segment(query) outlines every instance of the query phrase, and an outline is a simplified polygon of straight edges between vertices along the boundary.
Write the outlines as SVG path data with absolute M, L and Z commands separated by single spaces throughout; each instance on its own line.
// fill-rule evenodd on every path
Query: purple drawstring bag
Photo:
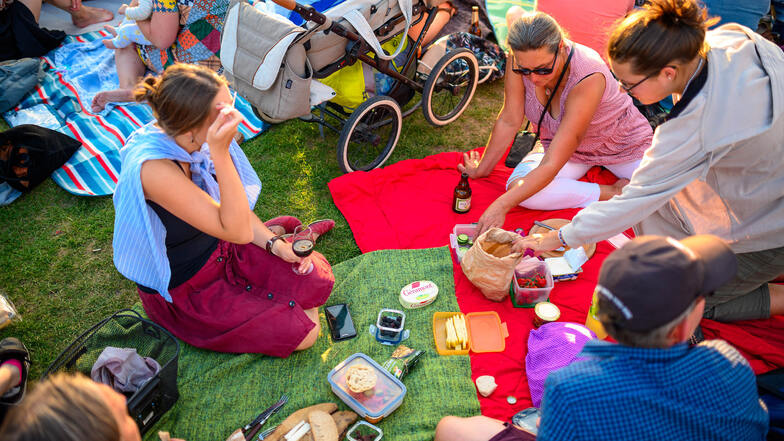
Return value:
M 574 361 L 579 360 L 578 355 L 587 341 L 596 339 L 596 335 L 589 329 L 580 324 L 565 322 L 551 322 L 531 331 L 528 340 L 528 352 L 526 358 L 526 371 L 533 407 L 539 407 L 541 403 L 545 381 L 550 372 L 554 371 L 570 364 Z

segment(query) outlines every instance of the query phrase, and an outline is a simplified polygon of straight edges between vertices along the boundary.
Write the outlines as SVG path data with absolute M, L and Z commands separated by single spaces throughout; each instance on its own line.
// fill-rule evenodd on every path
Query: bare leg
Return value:
M 312 308 L 304 311 L 310 320 L 314 322 L 316 326 L 310 331 L 295 350 L 299 351 L 307 349 L 313 346 L 317 340 L 321 329 L 318 311 L 318 308 Z
M 487 441 L 505 428 L 501 421 L 483 416 L 478 416 L 467 418 L 462 418 L 454 416 L 446 416 L 440 420 L 437 426 L 435 434 L 435 441 Z
M 621 194 L 622 190 L 630 181 L 627 179 L 618 179 L 616 183 L 612 185 L 599 185 L 600 189 L 600 195 L 599 200 L 602 201 L 611 199 L 613 196 Z
M 95 23 L 105 22 L 111 20 L 114 16 L 112 12 L 105 9 L 98 8 L 82 5 L 77 9 L 75 10 L 71 8 L 71 0 L 43 0 L 48 3 L 71 14 L 73 24 L 78 27 L 85 27 Z M 26 3 L 31 0 L 21 0 Z M 37 14 L 35 19 L 38 19 Z
M 507 12 L 505 17 L 508 29 L 511 28 L 512 23 L 526 12 L 519 6 L 515 5 L 510 8 Z
M 115 59 L 120 87 L 114 90 L 99 92 L 94 98 L 92 104 L 92 112 L 101 112 L 109 102 L 128 102 L 133 101 L 133 89 L 145 72 L 145 68 L 143 63 L 136 51 L 135 46 L 133 45 L 115 50 Z
M 771 309 L 771 316 L 776 315 L 780 315 L 784 314 L 784 285 L 770 283 L 768 285 L 770 293 Z
M 7 364 L 0 367 L 0 395 L 4 394 L 17 385 L 21 380 L 21 373 L 17 367 Z
M 428 31 L 423 39 L 422 44 L 423 47 L 427 45 L 440 31 L 449 21 L 456 12 L 456 8 L 449 2 L 445 2 L 437 9 L 435 18 L 428 29 Z M 420 22 L 410 28 L 408 34 L 412 39 L 416 40 L 419 36 L 423 28 L 426 20 L 423 18 Z
M 105 39 L 101 41 L 103 43 L 105 47 L 112 50 L 117 49 L 112 41 L 112 39 Z M 112 35 L 112 37 L 116 37 L 117 36 L 117 32 L 113 26 L 109 25 L 104 25 L 104 29 Z

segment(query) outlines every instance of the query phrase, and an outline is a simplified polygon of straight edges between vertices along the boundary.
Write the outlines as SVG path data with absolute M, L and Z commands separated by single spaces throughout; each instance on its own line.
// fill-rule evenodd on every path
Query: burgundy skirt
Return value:
M 307 275 L 297 275 L 292 269 L 292 265 L 253 244 L 240 245 L 221 241 L 207 262 L 191 279 L 170 291 L 173 302 L 169 303 L 160 294 L 139 293 L 145 311 L 150 318 L 167 329 L 180 339 L 196 347 L 222 352 L 241 353 L 259 353 L 279 357 L 288 357 L 315 326 L 304 311 L 325 304 L 335 283 L 329 262 L 319 253 L 315 252 L 310 256 L 315 268 Z

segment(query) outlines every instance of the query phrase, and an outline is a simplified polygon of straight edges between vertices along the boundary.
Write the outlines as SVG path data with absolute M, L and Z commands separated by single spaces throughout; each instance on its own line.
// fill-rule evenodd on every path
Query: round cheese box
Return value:
M 434 302 L 438 294 L 438 288 L 436 284 L 431 281 L 416 281 L 403 287 L 401 290 L 399 300 L 403 307 L 409 309 L 413 309 L 426 306 Z

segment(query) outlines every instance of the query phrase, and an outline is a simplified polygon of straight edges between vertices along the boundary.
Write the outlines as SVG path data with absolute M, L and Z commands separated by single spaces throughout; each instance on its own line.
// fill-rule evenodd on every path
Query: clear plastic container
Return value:
M 362 353 L 355 353 L 339 364 L 328 374 L 328 380 L 334 393 L 354 411 L 371 423 L 377 423 L 390 414 L 400 406 L 406 393 L 405 385 L 368 356 Z M 346 379 L 349 368 L 356 365 L 362 365 L 369 366 L 376 372 L 377 380 L 375 387 L 362 393 L 354 393 L 346 386 Z
M 377 330 L 376 335 L 376 339 L 382 342 L 384 341 L 394 343 L 398 343 L 402 340 L 406 316 L 404 312 L 398 310 L 388 309 L 380 309 L 376 324 Z M 390 324 L 385 326 L 385 322 Z
M 453 231 L 450 235 L 450 246 L 455 256 L 456 260 L 460 263 L 464 255 L 470 247 L 472 245 L 464 245 L 458 244 L 457 237 L 461 234 L 466 234 L 472 243 L 476 236 L 477 224 L 455 224 Z
M 373 441 L 378 441 L 382 439 L 383 435 L 383 431 L 376 426 L 366 421 L 358 421 L 347 431 L 346 436 L 347 441 L 359 441 L 360 436 L 364 436 L 369 435 L 373 436 Z
M 547 300 L 554 285 L 554 280 L 549 268 L 545 262 L 533 257 L 522 259 L 518 264 L 515 269 L 514 277 L 512 282 L 514 290 L 514 304 L 520 307 L 534 307 L 536 303 Z M 545 287 L 539 288 L 527 288 L 520 285 L 519 279 L 531 278 L 538 275 L 543 276 L 546 282 Z

